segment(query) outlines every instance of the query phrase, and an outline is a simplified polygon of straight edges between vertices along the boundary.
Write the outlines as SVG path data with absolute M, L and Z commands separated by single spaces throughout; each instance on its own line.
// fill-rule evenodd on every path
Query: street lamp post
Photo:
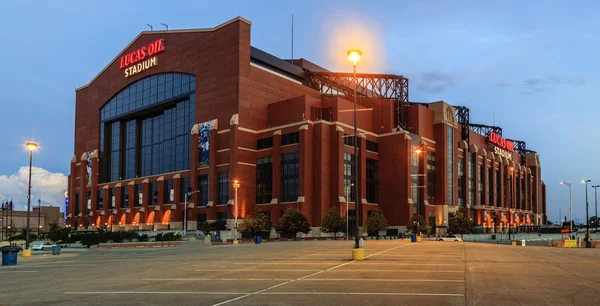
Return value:
M 589 234 L 589 216 L 588 209 L 589 211 L 588 193 L 588 183 L 592 181 L 590 180 L 582 180 L 582 183 L 585 183 L 586 187 L 586 233 Z
M 361 218 L 360 209 L 360 205 L 361 199 L 360 194 L 359 173 L 360 171 L 359 166 L 358 143 L 357 120 L 357 98 L 356 94 L 357 90 L 356 63 L 361 59 L 362 55 L 359 50 L 354 49 L 347 52 L 348 59 L 353 63 L 354 102 L 354 145 L 355 167 L 355 187 L 356 197 L 355 201 L 356 221 L 357 219 L 356 226 L 355 247 L 356 249 L 360 248 L 359 241 L 360 233 L 360 222 Z
M 192 194 L 200 192 L 202 190 L 194 190 L 196 191 L 191 191 L 186 193 L 184 196 L 184 223 L 182 227 L 183 229 L 184 234 L 182 235 L 186 235 L 187 233 L 187 219 L 188 201 L 188 197 L 191 197 Z
M 237 241 L 237 233 L 238 225 L 237 221 L 238 213 L 238 188 L 240 187 L 239 180 L 234 180 L 233 185 L 234 191 L 235 189 L 234 200 L 234 241 Z
M 594 188 L 595 192 L 595 216 L 594 227 L 597 232 L 598 217 L 598 213 L 597 208 L 598 208 L 597 203 L 597 188 L 600 187 L 600 185 L 593 185 L 592 188 Z
M 345 185 L 346 204 L 346 240 L 349 240 L 349 225 L 348 211 L 349 204 L 348 206 L 349 199 L 349 195 L 351 191 L 351 187 L 355 184 Z
M 569 217 L 570 231 L 569 236 L 573 235 L 572 234 L 573 227 L 572 216 L 572 191 L 571 184 L 567 182 L 563 181 L 561 181 L 560 184 L 563 184 L 569 187 L 570 202 L 569 209 Z
M 29 164 L 29 173 L 28 192 L 27 201 L 28 199 L 27 209 L 26 232 L 26 242 L 25 249 L 29 250 L 30 238 L 30 206 L 31 190 L 31 186 L 32 164 L 32 152 L 39 146 L 35 143 L 33 142 L 29 142 L 25 145 L 29 152 L 30 161 Z
M 508 234 L 508 239 L 510 242 L 511 238 L 511 230 L 512 226 L 511 221 L 511 216 L 514 223 L 515 215 L 514 217 L 514 212 L 511 212 L 513 198 L 512 195 L 513 188 L 512 181 L 512 176 L 514 169 L 512 166 L 508 168 L 510 172 L 507 178 L 509 186 L 507 189 L 510 194 L 508 206 L 509 206 L 508 214 L 509 216 L 507 224 L 508 226 L 507 232 Z M 513 237 L 514 239 L 514 234 Z
M 38 240 L 39 238 L 41 226 L 40 222 L 41 220 L 41 199 L 38 199 Z

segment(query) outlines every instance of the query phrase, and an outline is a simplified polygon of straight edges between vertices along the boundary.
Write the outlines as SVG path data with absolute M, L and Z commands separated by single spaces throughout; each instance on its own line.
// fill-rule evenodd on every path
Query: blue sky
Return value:
M 585 218 L 585 187 L 579 181 L 584 177 L 600 183 L 599 164 L 592 158 L 598 154 L 597 136 L 600 132 L 594 100 L 597 96 L 598 80 L 594 73 L 600 69 L 596 56 L 600 45 L 597 31 L 600 21 L 597 1 L 580 2 L 576 5 L 556 1 L 340 1 L 214 1 L 3 1 L 0 5 L 1 48 L 0 98 L 2 125 L 0 132 L 1 156 L 0 165 L 0 197 L 23 197 L 9 184 L 20 184 L 19 168 L 29 162 L 21 144 L 27 140 L 38 140 L 43 148 L 35 155 L 34 164 L 53 173 L 68 173 L 73 144 L 75 88 L 87 83 L 141 31 L 148 29 L 147 22 L 160 29 L 163 22 L 172 29 L 212 27 L 239 15 L 252 21 L 252 45 L 280 57 L 290 57 L 291 14 L 295 20 L 295 55 L 338 71 L 349 70 L 344 53 L 348 47 L 362 48 L 364 56 L 358 71 L 401 74 L 410 78 L 410 101 L 444 100 L 451 104 L 469 106 L 473 122 L 498 125 L 503 127 L 505 137 L 527 141 L 528 148 L 540 152 L 547 192 L 550 220 L 558 220 L 559 206 L 566 215 L 568 207 L 568 188 L 557 184 L 561 180 L 573 182 L 574 217 Z M 590 188 L 590 215 L 594 214 L 593 188 Z

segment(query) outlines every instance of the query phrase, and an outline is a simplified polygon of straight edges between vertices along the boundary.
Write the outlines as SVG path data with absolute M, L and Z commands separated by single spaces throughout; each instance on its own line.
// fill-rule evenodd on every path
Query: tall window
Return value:
M 344 185 L 345 195 L 348 200 L 354 203 L 356 198 L 355 179 L 355 155 L 348 153 L 344 153 Z
M 509 173 L 508 186 L 508 193 L 509 206 L 510 208 L 514 208 L 513 190 L 513 186 L 514 182 L 513 183 L 514 177 L 510 174 Z
M 98 210 L 103 210 L 104 206 L 104 203 L 103 194 L 102 190 L 98 190 L 97 193 L 98 204 L 96 208 Z
M 414 144 L 411 148 L 411 197 L 413 204 L 413 211 L 416 212 L 417 210 L 417 206 L 420 200 L 420 195 L 419 178 L 420 180 L 419 173 L 419 166 L 418 168 L 419 160 L 419 154 L 415 153 L 416 146 L 415 148 Z
M 256 203 L 270 203 L 272 198 L 272 159 L 270 155 L 265 157 L 257 158 L 256 163 Z
M 487 169 L 486 175 L 486 179 L 487 185 L 486 183 L 487 196 L 488 200 L 487 205 L 492 206 L 494 206 L 492 194 L 493 186 L 493 163 L 490 168 Z
M 435 151 L 427 151 L 427 188 L 428 204 L 435 204 L 436 187 L 436 183 L 435 179 L 436 173 L 435 163 L 436 163 Z
M 502 183 L 501 172 L 502 171 L 498 170 L 496 172 L 496 187 L 495 185 L 496 191 L 496 207 L 504 207 L 503 203 L 501 201 L 502 188 L 501 190 Z
M 164 199 L 163 204 L 169 204 L 173 203 L 174 199 L 174 195 L 173 182 L 172 180 L 165 180 L 164 183 Z
M 185 203 L 186 198 L 187 194 L 191 192 L 192 191 L 190 185 L 190 177 L 185 177 L 180 179 L 180 200 L 178 201 Z M 190 195 L 187 199 L 187 202 L 191 201 L 191 197 Z
M 114 209 L 116 204 L 116 196 L 115 189 L 114 187 L 109 189 L 109 200 L 108 198 L 109 204 L 109 208 Z
M 465 180 L 464 163 L 464 159 L 459 157 L 458 162 L 458 203 L 459 207 L 464 207 L 465 205 L 465 184 L 466 186 Z
M 528 209 L 527 204 L 526 198 L 525 197 L 525 193 L 526 187 L 525 182 L 527 178 L 527 176 L 528 175 L 524 174 L 524 178 L 520 180 L 521 182 L 521 209 Z
M 298 196 L 299 162 L 299 157 L 298 152 L 291 152 L 282 154 L 281 165 L 281 192 L 282 202 L 293 202 L 297 201 Z
M 79 193 L 75 193 L 75 216 L 78 216 L 80 213 L 80 198 Z
M 515 176 L 515 180 L 516 198 L 515 200 L 516 204 L 516 209 L 522 209 L 520 199 L 521 201 L 520 190 L 520 176 L 518 172 L 517 173 Z
M 468 158 L 468 187 L 469 201 L 467 205 L 470 207 L 474 206 L 475 200 L 475 172 L 474 163 L 473 158 L 474 160 L 474 154 L 472 153 L 466 153 Z
M 484 187 L 483 177 L 485 169 L 483 164 L 479 164 L 478 167 L 478 171 L 477 175 L 478 181 L 478 189 L 479 203 L 480 205 L 484 205 L 486 204 L 484 190 L 483 185 Z
M 348 134 L 344 134 L 344 144 L 353 147 L 356 140 L 356 137 L 354 136 L 349 136 Z M 360 141 L 358 141 L 357 146 L 358 147 L 360 147 Z
M 131 84 L 116 95 L 107 103 L 103 106 L 100 112 L 100 142 L 101 174 L 108 172 L 108 176 L 101 175 L 101 182 L 112 181 L 139 176 L 144 176 L 189 169 L 189 134 L 194 122 L 195 110 L 195 77 L 187 74 L 177 73 L 165 73 L 147 77 Z
M 142 206 L 143 204 L 143 196 L 140 202 L 140 198 L 142 194 L 142 184 L 136 184 L 134 187 L 134 206 L 137 207 Z
M 199 175 L 198 178 L 198 182 L 197 184 L 199 192 L 198 199 L 199 197 L 200 206 L 206 206 L 208 205 L 208 201 L 209 185 L 208 175 Z
M 136 120 L 130 120 L 125 122 L 125 142 L 124 140 L 125 148 L 125 166 L 124 164 L 125 172 L 125 179 L 135 178 L 137 173 L 136 168 Z
M 378 143 L 372 141 L 366 140 L 366 150 L 374 152 L 378 152 Z
M 366 161 L 366 196 L 367 202 L 372 203 L 378 203 L 378 160 L 367 158 Z
M 121 146 L 120 128 L 121 122 L 116 122 L 111 124 L 111 136 L 110 145 L 111 143 L 110 152 L 110 163 L 106 166 L 110 165 L 110 181 L 117 181 L 121 179 L 120 172 L 120 150 Z
M 155 181 L 150 184 L 150 192 L 151 202 L 148 203 L 151 205 L 157 205 L 158 203 L 158 191 L 157 182 Z
M 219 171 L 217 181 L 218 179 L 218 186 L 217 184 L 218 192 L 217 190 L 218 196 L 218 200 L 217 204 L 227 204 L 229 200 L 229 179 L 228 172 L 220 172 Z
M 450 205 L 454 205 L 454 186 L 453 165 L 453 161 L 454 153 L 453 149 L 454 147 L 453 130 L 453 126 L 447 126 L 447 138 L 448 142 L 447 149 L 447 162 L 448 166 L 447 168 L 448 194 L 448 198 L 447 203 Z
M 129 187 L 127 186 L 123 186 L 121 189 L 121 207 L 125 208 L 129 207 Z
M 286 145 L 299 143 L 299 132 L 292 132 L 294 133 L 283 134 L 281 137 L 281 145 Z

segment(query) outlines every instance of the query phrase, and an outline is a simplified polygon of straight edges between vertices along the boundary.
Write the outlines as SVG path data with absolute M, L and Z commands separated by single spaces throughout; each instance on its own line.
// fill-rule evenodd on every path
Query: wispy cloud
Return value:
M 513 83 L 505 81 L 501 81 L 496 84 L 499 87 L 517 87 L 522 89 L 521 93 L 528 95 L 535 93 L 539 93 L 551 91 L 552 88 L 563 85 L 579 85 L 587 83 L 587 79 L 584 75 L 572 76 L 562 75 L 556 74 L 541 78 L 540 77 L 534 78 L 525 79 L 519 83 Z
M 445 92 L 448 88 L 457 84 L 457 80 L 455 76 L 446 73 L 438 72 L 427 72 L 423 74 L 418 82 L 418 89 L 431 93 L 440 93 Z
M 34 199 L 41 199 L 42 205 L 50 206 L 48 205 L 63 207 L 64 199 L 64 193 L 67 188 L 67 176 L 62 173 L 53 173 L 43 168 L 33 167 L 32 170 L 31 184 L 32 188 L 31 193 Z M 27 166 L 21 166 L 17 172 L 10 175 L 0 175 L 0 201 L 13 200 L 14 204 L 16 210 L 22 210 L 23 205 L 27 205 L 27 193 L 29 169 Z

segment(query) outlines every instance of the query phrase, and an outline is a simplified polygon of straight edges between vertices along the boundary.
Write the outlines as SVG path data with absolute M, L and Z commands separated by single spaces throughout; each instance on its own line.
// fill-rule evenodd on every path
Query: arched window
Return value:
M 146 77 L 131 84 L 112 97 L 100 110 L 100 150 L 101 182 L 113 181 L 189 169 L 190 131 L 194 123 L 195 109 L 195 76 L 181 73 L 164 73 Z

